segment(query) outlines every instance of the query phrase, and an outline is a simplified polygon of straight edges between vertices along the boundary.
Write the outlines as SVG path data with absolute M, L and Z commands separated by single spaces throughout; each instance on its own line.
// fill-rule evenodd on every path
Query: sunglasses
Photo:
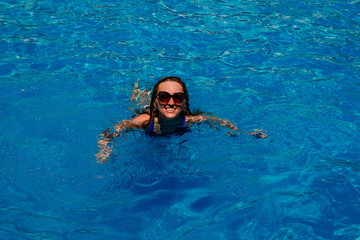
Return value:
M 184 93 L 176 93 L 172 95 L 170 93 L 166 92 L 159 92 L 157 95 L 158 98 L 161 103 L 165 103 L 164 104 L 169 102 L 170 98 L 172 98 L 175 103 L 180 104 L 182 103 L 185 97 Z

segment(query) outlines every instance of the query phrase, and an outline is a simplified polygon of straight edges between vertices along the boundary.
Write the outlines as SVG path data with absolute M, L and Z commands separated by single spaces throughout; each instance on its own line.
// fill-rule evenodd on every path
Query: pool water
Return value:
M 359 146 L 360 66 L 360 4 L 359 0 L 241 1 L 166 1 L 30 1 L 0 1 L 0 131 L 0 233 L 1 239 L 225 239 L 360 239 L 360 150 Z M 245 134 L 233 138 L 222 126 L 216 129 L 204 124 L 197 125 L 182 136 L 150 137 L 137 130 L 114 142 L 114 154 L 106 164 L 98 164 L 94 156 L 97 152 L 97 135 L 117 121 L 130 118 L 136 105 L 129 100 L 134 83 L 138 78 L 141 89 L 151 89 L 161 76 L 179 75 L 188 85 L 191 109 L 197 108 L 233 122 L 242 130 L 265 129 L 270 138 L 257 139 Z

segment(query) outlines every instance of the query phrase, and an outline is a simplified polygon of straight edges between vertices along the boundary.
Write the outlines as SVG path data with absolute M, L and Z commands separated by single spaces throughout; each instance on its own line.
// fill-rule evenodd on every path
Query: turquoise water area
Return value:
M 158 0 L 130 1 L 57 1 L 9 0 L 0 2 L 0 231 L 0 238 L 5 240 L 44 239 L 198 239 L 331 239 L 360 240 L 360 185 L 359 117 L 360 95 L 360 2 L 356 0 L 309 0 L 177 1 Z M 225 128 L 214 129 L 205 124 L 194 126 L 191 131 L 180 136 L 149 137 L 139 130 L 114 141 L 115 153 L 106 164 L 97 164 L 94 155 L 97 151 L 97 135 L 117 121 L 130 118 L 136 105 L 129 101 L 134 82 L 139 79 L 140 88 L 151 88 L 161 76 L 178 75 L 188 84 L 191 109 L 197 108 L 233 122 L 242 130 L 265 129 L 270 138 L 256 139 L 247 135 L 232 137 Z

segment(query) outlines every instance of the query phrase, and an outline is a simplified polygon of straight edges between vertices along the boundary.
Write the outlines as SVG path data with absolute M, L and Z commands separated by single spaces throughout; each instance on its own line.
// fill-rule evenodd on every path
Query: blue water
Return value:
M 241 1 L 165 1 L 23 1 L 10 0 L 0 2 L 0 208 L 0 239 L 198 239 L 360 239 L 360 153 L 359 149 L 360 63 L 360 4 L 359 0 Z M 161 76 L 174 75 L 182 77 L 189 89 L 191 106 L 232 121 L 242 130 L 265 129 L 270 138 L 258 139 L 245 135 L 230 137 L 225 128 L 214 129 L 205 124 L 193 127 L 191 131 L 181 136 L 149 138 L 139 130 L 113 142 L 115 153 L 106 164 L 97 164 L 94 155 L 98 150 L 96 144 L 98 134 L 117 121 L 131 117 L 135 106 L 129 99 L 134 81 L 139 78 L 140 88 L 151 88 Z

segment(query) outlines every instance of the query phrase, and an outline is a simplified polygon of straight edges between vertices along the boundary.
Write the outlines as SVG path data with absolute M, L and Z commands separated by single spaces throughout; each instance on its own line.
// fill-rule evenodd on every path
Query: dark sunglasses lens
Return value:
M 175 103 L 182 103 L 184 99 L 184 95 L 180 93 L 175 94 L 173 95 L 173 99 Z
M 171 95 L 169 93 L 165 92 L 160 92 L 158 95 L 160 103 L 161 102 L 168 102 L 170 99 Z

